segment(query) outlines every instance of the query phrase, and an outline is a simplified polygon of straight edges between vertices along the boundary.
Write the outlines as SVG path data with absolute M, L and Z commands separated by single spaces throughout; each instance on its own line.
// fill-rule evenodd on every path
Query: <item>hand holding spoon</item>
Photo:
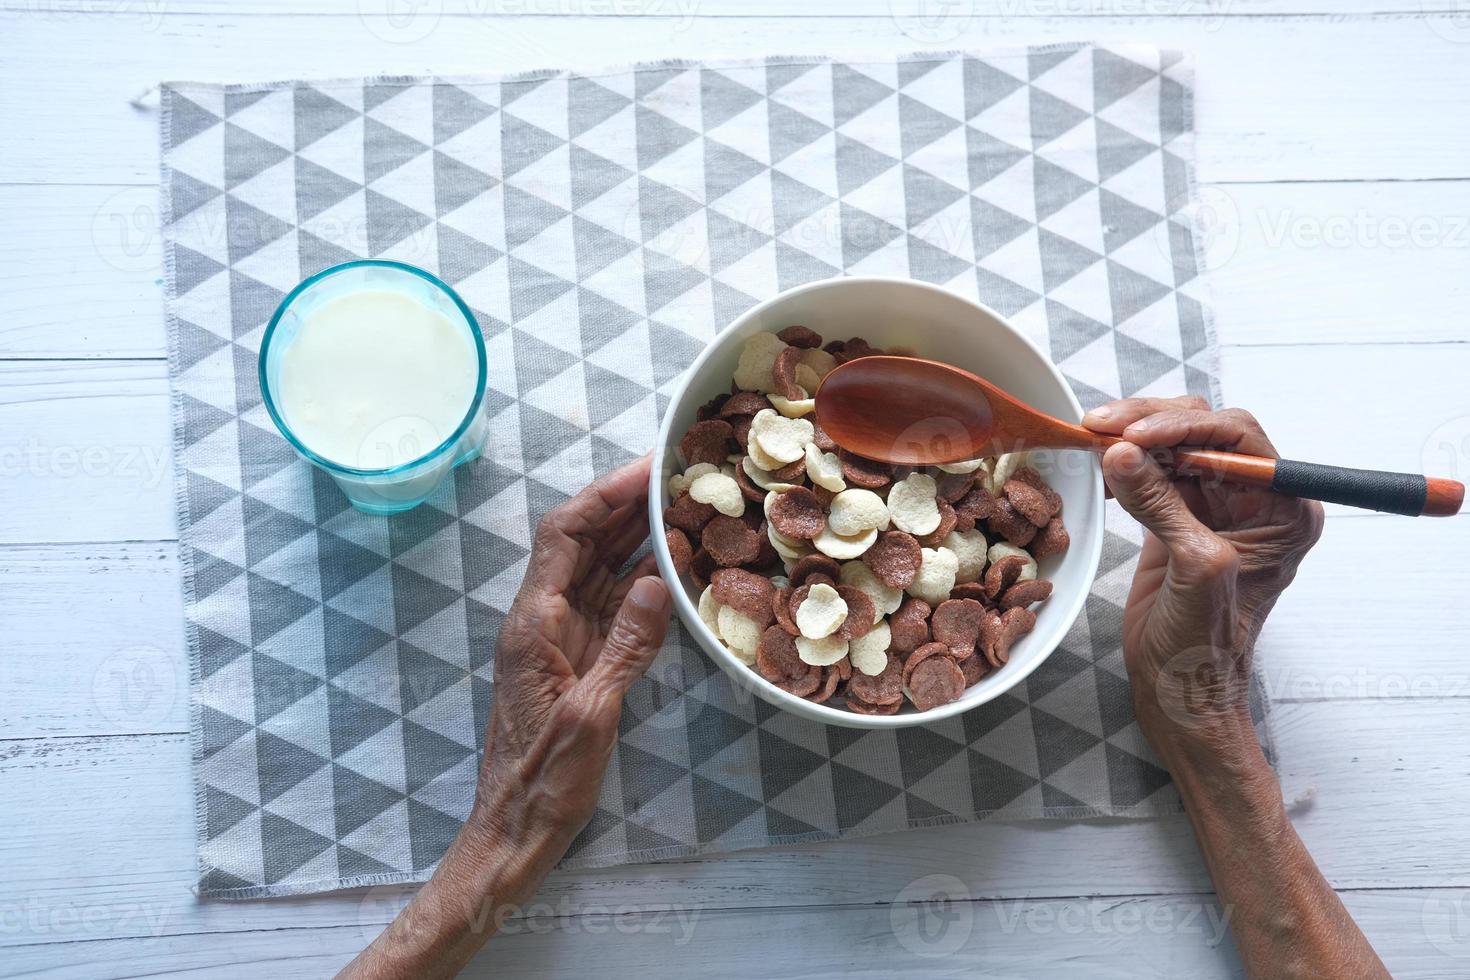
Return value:
M 869 356 L 846 362 L 827 374 L 816 395 L 816 415 L 821 426 L 839 445 L 861 456 L 899 465 L 935 465 L 1031 449 L 1078 449 L 1100 454 L 1121 440 L 1054 418 L 1020 401 L 980 377 L 950 365 L 913 357 Z M 1458 513 L 1464 496 L 1463 483 L 1419 475 L 1347 468 L 1206 449 L 1176 449 L 1170 455 L 1171 463 L 1182 472 L 1300 497 L 1404 515 L 1449 516 Z

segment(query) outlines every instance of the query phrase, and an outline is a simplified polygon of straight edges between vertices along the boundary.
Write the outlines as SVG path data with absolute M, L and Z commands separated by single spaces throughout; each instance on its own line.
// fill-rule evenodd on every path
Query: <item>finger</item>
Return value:
M 575 584 L 586 583 L 589 575 L 598 568 L 608 569 L 614 572 L 621 568 L 648 538 L 649 519 L 646 501 L 640 505 L 632 505 L 622 508 L 610 515 L 607 528 L 600 538 L 578 538 L 579 554 L 575 571 L 570 581 Z
M 644 673 L 660 648 L 669 625 L 672 601 L 668 587 L 658 575 L 648 574 L 634 580 L 619 606 L 596 659 L 585 676 L 584 683 L 596 691 L 600 698 L 620 702 L 629 685 Z
M 1152 457 L 1139 447 L 1127 442 L 1112 446 L 1103 457 L 1104 476 L 1119 503 L 1136 519 L 1157 537 L 1169 551 L 1172 566 L 1179 565 L 1182 571 L 1206 574 L 1222 570 L 1233 558 L 1229 545 L 1208 530 L 1193 513 L 1168 475 Z
M 1218 412 L 1193 409 L 1168 409 L 1136 420 L 1122 430 L 1122 437 L 1140 447 L 1151 448 L 1182 446 L 1208 447 L 1274 458 L 1279 457 L 1276 449 L 1253 416 L 1243 410 L 1229 409 Z
M 564 592 L 592 566 L 584 544 L 594 543 L 611 530 L 610 521 L 625 508 L 637 509 L 646 504 L 651 457 L 646 456 L 603 476 L 569 500 L 548 512 L 538 525 L 523 587 L 549 592 Z
M 1206 400 L 1197 396 L 1181 396 L 1173 398 L 1132 398 L 1117 400 L 1094 408 L 1085 415 L 1081 424 L 1094 431 L 1118 435 L 1131 423 L 1144 417 L 1163 411 L 1174 409 L 1208 410 L 1210 406 Z

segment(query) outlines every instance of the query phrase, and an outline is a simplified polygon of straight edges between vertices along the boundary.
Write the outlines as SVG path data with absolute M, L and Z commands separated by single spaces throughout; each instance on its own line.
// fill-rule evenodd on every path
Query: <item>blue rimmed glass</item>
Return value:
M 472 312 L 449 286 L 432 274 L 407 264 L 378 260 L 358 260 L 331 267 L 303 281 L 285 297 L 267 325 L 259 355 L 260 387 L 265 407 L 283 436 L 298 454 L 333 477 L 354 508 L 370 514 L 391 514 L 411 509 L 430 497 L 452 469 L 479 456 L 485 444 L 489 428 L 484 414 L 487 362 L 484 339 Z M 331 301 L 362 290 L 387 290 L 403 294 L 446 316 L 471 338 L 479 367 L 474 397 L 464 418 L 448 437 L 428 451 L 404 463 L 380 469 L 359 469 L 322 457 L 301 442 L 289 424 L 289 410 L 278 404 L 271 393 L 279 388 L 281 360 L 312 311 Z

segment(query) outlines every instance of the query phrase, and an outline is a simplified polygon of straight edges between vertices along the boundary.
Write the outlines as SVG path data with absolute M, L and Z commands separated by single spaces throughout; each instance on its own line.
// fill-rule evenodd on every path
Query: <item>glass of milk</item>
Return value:
M 265 331 L 259 358 L 260 385 L 265 406 L 279 430 L 300 455 L 330 474 L 356 509 L 375 515 L 409 510 L 430 496 L 453 468 L 478 456 L 484 446 L 489 428 L 482 409 L 488 368 L 483 337 L 471 312 L 448 285 L 423 270 L 397 262 L 366 260 L 337 265 L 305 280 L 285 297 Z

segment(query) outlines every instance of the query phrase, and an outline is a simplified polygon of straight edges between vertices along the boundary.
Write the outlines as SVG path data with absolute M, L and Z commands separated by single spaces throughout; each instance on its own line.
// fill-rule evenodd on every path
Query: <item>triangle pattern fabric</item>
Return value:
M 526 75 L 163 88 L 164 236 L 187 628 L 193 671 L 201 894 L 240 899 L 426 878 L 467 814 L 493 692 L 495 643 L 529 563 L 536 521 L 599 474 L 646 451 L 678 378 L 720 328 L 778 290 L 840 274 L 907 276 L 939 284 L 1018 318 L 1060 367 L 1085 406 L 1132 393 L 1215 393 L 1207 294 L 1194 258 L 1190 64 L 1172 52 L 1067 44 L 1029 50 L 880 56 L 853 63 L 806 57 Z M 1025 683 L 949 722 L 880 733 L 816 727 L 737 690 L 677 623 L 649 673 L 632 688 L 597 813 L 567 855 L 566 866 L 595 866 L 983 818 L 1154 815 L 1178 810 L 1178 795 L 1138 734 L 1121 659 L 1121 606 L 1140 538 L 1112 507 L 1097 582 L 1068 638 Z M 426 505 L 388 519 L 353 511 L 329 477 L 295 456 L 264 413 L 254 364 L 264 326 L 293 284 L 335 263 L 377 257 L 413 262 L 447 281 L 477 317 L 491 357 L 483 412 L 494 454 L 459 467 Z

